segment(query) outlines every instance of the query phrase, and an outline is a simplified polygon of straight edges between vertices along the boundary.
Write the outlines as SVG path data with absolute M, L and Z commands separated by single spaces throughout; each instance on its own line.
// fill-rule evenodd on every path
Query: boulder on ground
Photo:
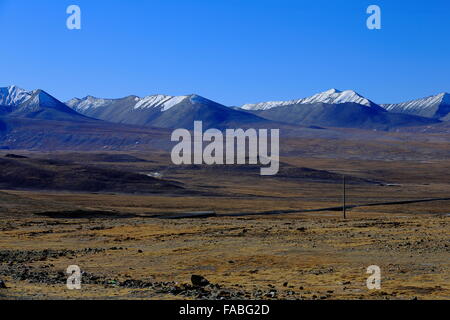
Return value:
M 195 286 L 200 287 L 204 287 L 210 284 L 210 283 L 207 279 L 202 276 L 198 275 L 192 275 L 191 277 L 191 281 L 194 287 Z

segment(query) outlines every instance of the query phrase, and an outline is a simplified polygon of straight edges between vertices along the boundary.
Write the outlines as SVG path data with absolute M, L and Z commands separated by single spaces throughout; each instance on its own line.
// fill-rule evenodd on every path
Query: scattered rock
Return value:
M 192 275 L 191 277 L 191 281 L 193 285 L 193 286 L 200 287 L 204 287 L 210 284 L 210 283 L 207 279 L 202 276 L 198 275 Z
M 265 297 L 270 298 L 276 298 L 277 294 L 277 291 L 276 290 L 272 290 L 268 292 L 265 296 Z

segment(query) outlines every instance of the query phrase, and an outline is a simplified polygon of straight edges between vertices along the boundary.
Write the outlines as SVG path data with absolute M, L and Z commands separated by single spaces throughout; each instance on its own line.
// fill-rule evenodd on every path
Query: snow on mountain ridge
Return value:
M 130 107 L 130 109 L 135 110 L 140 110 L 152 108 L 161 108 L 161 111 L 166 111 L 185 100 L 189 96 L 179 96 L 157 95 L 152 95 L 141 98 L 136 96 L 130 96 L 122 99 L 133 97 L 135 104 Z M 66 104 L 70 107 L 76 110 L 81 111 L 86 111 L 90 109 L 94 109 L 102 107 L 107 106 L 116 101 L 121 99 L 109 99 L 97 98 L 90 96 L 88 96 L 82 99 L 76 98 L 69 100 Z
M 352 90 L 340 91 L 336 89 L 332 89 L 309 97 L 296 100 L 284 101 L 277 101 L 265 102 L 254 104 L 244 104 L 241 108 L 245 110 L 268 110 L 276 107 L 292 105 L 299 104 L 312 104 L 319 103 L 334 104 L 351 103 L 355 103 L 363 105 L 368 107 L 372 107 L 373 103 Z
M 8 86 L 10 87 L 0 88 L 0 105 L 4 105 L 13 107 L 26 106 L 32 106 L 39 107 L 37 106 L 57 107 L 61 104 L 59 101 L 44 91 L 45 90 L 38 89 L 30 91 L 27 91 L 16 86 Z
M 92 96 L 87 96 L 86 98 L 80 99 L 76 98 L 72 99 L 65 103 L 70 107 L 74 108 L 77 110 L 87 110 L 91 108 L 96 108 L 108 105 L 108 103 L 114 100 L 110 99 L 106 99 L 96 98 Z
M 429 108 L 441 104 L 450 104 L 450 94 L 446 93 L 441 93 L 439 94 L 423 98 L 395 104 L 383 104 L 382 107 L 389 111 L 393 111 L 401 109 L 407 111 L 414 111 Z
M 174 96 L 158 95 L 154 95 L 152 96 L 148 96 L 141 99 L 139 101 L 133 108 L 134 109 L 139 109 L 152 108 L 161 107 L 161 111 L 166 111 L 178 104 L 188 97 L 189 96 Z
M 40 89 L 39 89 L 32 91 L 32 96 L 28 101 L 27 99 L 26 104 L 30 105 L 38 105 L 36 106 L 44 105 L 48 107 L 57 107 L 62 104 L 56 99 L 44 91 Z
M 25 90 L 13 85 L 8 87 L 0 88 L 0 105 L 15 106 L 17 106 L 31 98 L 34 92 L 29 92 Z

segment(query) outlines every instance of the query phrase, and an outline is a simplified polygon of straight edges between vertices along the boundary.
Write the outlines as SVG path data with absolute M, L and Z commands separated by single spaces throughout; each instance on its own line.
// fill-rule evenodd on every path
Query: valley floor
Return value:
M 346 174 L 352 178 L 347 190 L 349 204 L 449 197 L 448 160 L 429 163 L 400 161 L 388 163 L 380 162 L 287 158 L 283 162 L 294 168 L 312 168 L 319 171 L 290 170 L 294 177 L 287 175 L 266 179 L 250 174 L 243 175 L 241 169 L 226 171 L 192 168 L 178 170 L 167 167 L 165 173 L 170 181 L 176 181 L 196 194 L 134 195 L 111 193 L 86 193 L 34 190 L 4 190 L 0 192 L 0 277 L 8 288 L 0 290 L 0 299 L 297 299 L 450 299 L 450 213 L 448 200 L 350 209 L 346 220 L 339 211 L 229 217 L 223 214 L 277 210 L 303 210 L 339 206 L 341 202 L 341 183 L 330 172 Z M 100 165 L 136 172 L 162 170 L 165 164 L 156 156 L 150 156 L 145 163 L 96 163 Z M 155 213 L 189 212 L 191 211 L 214 211 L 218 216 L 209 218 L 172 220 L 150 218 Z M 67 290 L 65 270 L 71 265 L 77 265 L 84 271 L 81 290 Z M 376 265 L 381 268 L 381 290 L 369 290 L 366 285 L 368 266 Z M 211 285 L 200 287 L 191 284 L 191 275 L 202 275 Z M 51 212 L 64 215 L 51 217 Z

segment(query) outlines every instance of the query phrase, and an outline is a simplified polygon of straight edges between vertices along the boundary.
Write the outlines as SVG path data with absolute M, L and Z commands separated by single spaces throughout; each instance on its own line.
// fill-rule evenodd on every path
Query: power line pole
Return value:
M 345 220 L 346 218 L 346 178 L 344 174 L 343 176 L 343 216 Z

